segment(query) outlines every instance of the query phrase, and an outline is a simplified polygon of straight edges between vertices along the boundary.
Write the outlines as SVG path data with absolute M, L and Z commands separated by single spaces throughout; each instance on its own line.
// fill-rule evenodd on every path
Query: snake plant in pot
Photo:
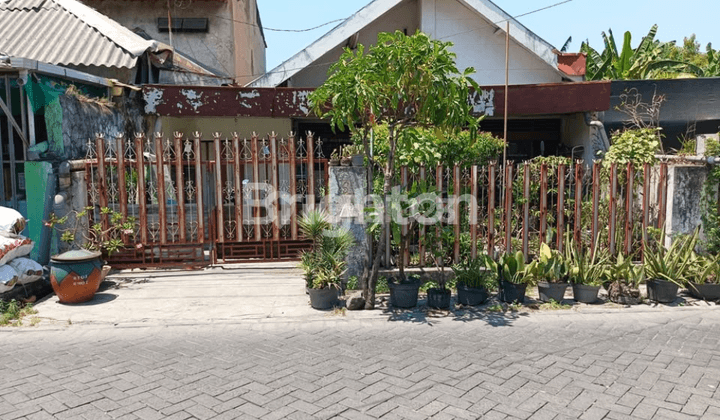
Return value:
M 647 290 L 649 299 L 661 303 L 670 303 L 676 299 L 678 288 L 684 284 L 693 266 L 696 262 L 697 256 L 694 251 L 700 230 L 696 230 L 694 234 L 689 236 L 680 236 L 674 239 L 670 247 L 666 249 L 661 243 L 646 247 L 644 251 L 644 258 Z
M 565 292 L 568 286 L 568 264 L 563 254 L 556 250 L 552 250 L 546 243 L 542 243 L 540 249 L 537 259 L 531 262 L 528 269 L 532 275 L 533 280 L 537 282 L 538 291 L 540 300 L 544 302 L 554 301 L 559 302 L 563 300 Z
M 532 275 L 529 269 L 529 265 L 525 265 L 525 258 L 522 252 L 519 251 L 514 254 L 504 254 L 497 260 L 500 290 L 500 299 L 504 302 L 511 303 L 515 302 L 522 303 L 524 300 L 528 283 L 532 280 Z
M 354 240 L 353 235 L 346 229 L 331 226 L 327 220 L 327 216 L 323 211 L 313 210 L 304 214 L 298 222 L 301 233 L 307 238 L 311 240 L 313 245 L 311 250 L 303 252 L 300 257 L 300 267 L 303 271 L 312 307 L 316 309 L 329 309 L 339 304 L 338 297 L 341 291 L 341 281 L 347 267 L 346 258 Z
M 569 267 L 568 278 L 572 285 L 574 300 L 583 303 L 593 303 L 597 300 L 608 258 L 607 251 L 596 246 L 592 249 L 578 244 L 571 240 L 566 248 L 566 257 Z
M 455 274 L 458 304 L 471 306 L 483 304 L 488 298 L 490 292 L 497 290 L 497 265 L 488 254 L 482 254 L 475 258 L 467 260 L 453 266 L 452 269 Z
M 716 300 L 720 299 L 720 257 L 714 256 L 704 256 L 698 258 L 691 267 L 691 271 L 688 277 L 687 287 L 689 292 L 696 298 L 706 300 Z

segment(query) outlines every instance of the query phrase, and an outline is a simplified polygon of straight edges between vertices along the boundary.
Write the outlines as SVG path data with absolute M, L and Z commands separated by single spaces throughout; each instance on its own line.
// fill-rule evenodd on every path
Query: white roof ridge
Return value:
M 145 51 L 158 51 L 158 42 L 146 40 L 122 25 L 97 11 L 75 0 L 51 0 L 79 19 L 122 48 L 135 57 L 142 55 Z

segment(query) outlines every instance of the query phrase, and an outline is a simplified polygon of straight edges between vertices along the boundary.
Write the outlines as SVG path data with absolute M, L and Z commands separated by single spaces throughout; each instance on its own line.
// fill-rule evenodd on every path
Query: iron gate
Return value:
M 150 139 L 139 133 L 130 142 L 120 135 L 114 139 L 106 139 L 101 135 L 87 144 L 86 181 L 89 205 L 96 209 L 90 216 L 90 223 L 110 223 L 100 209 L 107 207 L 135 220 L 133 232 L 124 234 L 125 249 L 107 257 L 108 262 L 117 267 L 162 266 L 198 266 L 224 262 L 289 259 L 297 258 L 299 251 L 311 245 L 298 233 L 297 218 L 305 210 L 315 207 L 325 194 L 328 183 L 328 162 L 322 150 L 322 141 L 309 132 L 304 139 L 291 134 L 286 138 L 279 138 L 274 132 L 262 138 L 254 134 L 250 139 L 240 138 L 235 132 L 230 138 L 222 138 L 221 133 L 214 133 L 212 140 L 202 140 L 202 134 L 197 132 L 189 139 L 177 131 L 171 139 L 158 132 Z

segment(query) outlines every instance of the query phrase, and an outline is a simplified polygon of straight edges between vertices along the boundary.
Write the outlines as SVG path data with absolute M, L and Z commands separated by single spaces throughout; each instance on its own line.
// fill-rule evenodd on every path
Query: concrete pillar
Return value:
M 347 277 L 356 276 L 360 277 L 367 262 L 367 251 L 368 243 L 365 229 L 364 216 L 364 203 L 367 192 L 366 171 L 364 167 L 353 167 L 331 166 L 329 172 L 329 182 L 328 213 L 334 226 L 341 226 L 351 231 L 355 238 L 355 244 L 350 251 L 347 259 L 348 263 Z
M 702 210 L 703 192 L 708 173 L 708 167 L 704 165 L 673 165 L 668 167 L 668 202 L 666 222 L 666 245 L 670 245 L 670 238 L 677 234 L 689 234 L 702 224 Z

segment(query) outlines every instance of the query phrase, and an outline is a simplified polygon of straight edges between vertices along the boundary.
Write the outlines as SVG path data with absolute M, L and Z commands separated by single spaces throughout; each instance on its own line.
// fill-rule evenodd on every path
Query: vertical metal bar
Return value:
M 530 192 L 530 164 L 526 160 L 524 163 L 523 186 L 524 203 L 523 208 L 523 235 L 522 239 L 523 245 L 523 252 L 526 262 L 529 258 L 529 228 L 530 230 L 529 222 Z
M 455 163 L 453 170 L 453 207 L 454 217 L 453 221 L 454 225 L 454 263 L 457 264 L 460 260 L 460 227 L 461 223 L 460 206 L 460 181 L 461 179 L 459 163 Z
M 294 133 L 291 132 L 288 141 L 289 171 L 290 207 L 291 240 L 298 240 L 297 229 L 297 201 L 296 168 L 296 150 Z
M 478 173 L 477 175 L 478 168 L 476 164 L 471 167 L 471 189 L 472 199 L 470 207 L 470 224 L 471 246 L 471 258 L 474 259 L 477 257 L 477 243 L 478 205 L 477 201 L 478 189 Z
M 547 200 L 548 188 L 547 169 L 547 165 L 543 163 L 540 169 L 540 222 L 539 239 L 540 243 L 546 243 L 547 216 Z
M 315 180 L 314 167 L 315 159 L 314 152 L 315 154 L 314 141 L 314 134 L 308 130 L 307 134 L 307 156 L 308 178 L 308 186 L 307 190 L 308 208 L 312 211 L 315 207 Z
M 565 170 L 566 168 L 564 164 L 559 164 L 557 173 L 558 179 L 557 216 L 556 225 L 557 227 L 556 232 L 557 236 L 556 245 L 559 252 L 563 253 L 565 220 L 564 221 L 565 189 Z
M 197 239 L 199 243 L 205 243 L 204 203 L 203 194 L 202 164 L 201 141 L 202 134 L 199 132 L 195 132 L 194 135 L 195 174 L 196 194 L 196 201 L 198 230 Z
M 122 134 L 118 134 L 116 137 L 118 175 L 119 193 L 119 199 L 120 211 L 123 216 L 123 220 L 127 220 L 128 210 L 128 200 L 126 184 L 125 161 L 125 141 Z
M 183 133 L 175 131 L 174 136 L 175 162 L 176 176 L 176 187 L 178 223 L 179 236 L 179 240 L 182 244 L 187 242 L 186 229 L 186 220 L 185 203 L 184 184 L 183 157 L 182 141 Z
M 440 163 L 436 167 L 436 191 L 437 189 L 436 198 L 436 214 L 441 214 L 439 210 L 443 209 L 442 203 L 443 195 L 443 167 Z M 436 237 L 437 241 L 441 241 L 442 218 L 439 216 L 436 225 Z
M 617 222 L 616 218 L 617 214 L 617 164 L 612 162 L 610 170 L 609 213 L 609 249 L 610 255 L 615 255 L 616 226 Z
M 408 191 L 408 169 L 406 165 L 402 165 L 401 168 L 401 194 L 406 194 Z M 402 257 L 404 266 L 408 266 L 410 261 L 409 246 L 405 246 Z M 401 227 L 403 238 L 406 238 L 409 234 L 408 223 L 404 223 Z M 408 241 L 409 244 L 409 238 Z
M 225 242 L 224 229 L 224 213 L 222 181 L 222 169 L 221 154 L 220 133 L 213 133 L 214 140 L 213 138 L 215 161 L 215 184 L 216 210 L 217 214 L 216 218 L 217 222 L 216 229 L 217 227 L 217 238 L 218 242 Z
M 9 112 L 7 116 L 8 149 L 10 166 L 11 194 L 10 200 L 13 208 L 18 208 L 17 197 L 16 162 L 13 125 L 14 117 L 12 111 L 12 92 L 10 88 L 10 80 L 7 74 L 4 78 L 5 82 L 5 88 L 7 103 L 7 108 Z
M 273 240 L 278 241 L 280 240 L 280 234 L 279 199 L 278 201 L 279 193 L 278 166 L 278 158 L 277 137 L 275 132 L 271 132 L 270 138 L 271 166 L 271 172 L 272 192 L 273 196 L 271 199 L 272 212 L 273 236 Z
M 419 265 L 421 268 L 424 267 L 425 259 L 425 248 L 424 241 L 426 228 L 424 223 L 419 225 Z M 420 167 L 419 173 L 420 183 L 424 182 L 426 178 L 426 169 L 423 163 Z
M 163 144 L 163 134 L 159 132 L 155 134 L 156 167 L 157 179 L 157 191 L 159 215 L 159 224 L 160 240 L 161 244 L 167 244 L 167 221 L 165 189 L 164 159 Z
M 581 236 L 581 229 L 582 219 L 581 215 L 582 211 L 582 193 L 583 171 L 583 165 L 582 161 L 577 161 L 575 167 L 575 209 L 574 232 L 574 238 L 576 246 L 580 246 Z
M 1 129 L 0 132 L 0 205 L 5 205 L 5 201 L 9 198 L 5 196 L 5 189 L 6 183 L 5 185 L 4 168 L 4 152 L 3 148 L 4 142 L 2 135 Z M 89 186 L 89 183 L 85 184 Z
M 239 137 L 238 133 L 234 132 L 233 135 L 233 151 L 234 159 L 233 163 L 234 181 L 234 194 L 235 216 L 236 227 L 237 233 L 235 238 L 237 242 L 242 242 L 244 233 L 243 230 L 243 195 L 242 182 L 243 176 L 241 172 L 241 165 L 242 153 L 240 148 Z
M 641 247 L 643 251 L 647 243 L 648 237 L 648 229 L 650 225 L 650 216 L 649 212 L 650 208 L 650 191 L 651 171 L 651 167 L 649 163 L 644 163 L 643 186 L 643 202 L 642 206 L 643 210 L 642 235 L 642 242 Z M 641 256 L 645 255 L 641 251 Z
M 593 164 L 592 185 L 593 203 L 592 210 L 593 208 L 591 231 L 592 235 L 591 244 L 592 253 L 594 254 L 599 232 L 598 222 L 599 216 L 600 183 L 601 182 L 600 171 L 600 162 L 594 162 Z
M 667 208 L 667 185 L 668 167 L 666 162 L 662 162 L 660 165 L 660 173 L 658 185 L 658 222 L 657 229 L 665 229 L 665 220 Z
M 105 152 L 105 144 L 102 134 L 97 134 L 96 141 L 96 148 L 98 155 L 98 195 L 100 208 L 107 208 L 108 206 L 107 188 L 106 179 L 107 175 L 106 171 Z M 104 230 L 107 230 L 109 226 L 109 222 L 108 215 L 101 212 L 101 222 Z
M 253 133 L 251 147 L 253 171 L 253 198 L 252 211 L 254 218 L 254 237 L 255 241 L 260 241 L 262 236 L 261 227 L 261 220 L 259 204 L 260 202 L 260 192 L 258 186 L 260 177 L 259 176 L 259 160 L 258 137 L 256 133 Z
M 489 256 L 494 256 L 495 221 L 495 196 L 496 178 L 495 174 L 496 170 L 496 162 L 491 162 L 488 168 L 488 224 L 487 229 L 488 238 L 487 251 Z
M 625 232 L 624 251 L 625 255 L 630 255 L 632 243 L 633 225 L 633 201 L 634 179 L 634 168 L 632 162 L 627 162 L 627 172 L 626 205 Z
M 505 209 L 505 249 L 508 253 L 512 252 L 512 209 L 513 201 L 512 203 L 513 181 L 513 164 L 509 161 L 505 163 L 505 201 L 504 205 Z
M 136 164 L 137 178 L 137 189 L 139 210 L 138 214 L 140 227 L 140 234 L 141 244 L 145 245 L 148 243 L 147 220 L 147 207 L 145 185 L 144 145 L 145 139 L 143 133 L 135 133 Z

